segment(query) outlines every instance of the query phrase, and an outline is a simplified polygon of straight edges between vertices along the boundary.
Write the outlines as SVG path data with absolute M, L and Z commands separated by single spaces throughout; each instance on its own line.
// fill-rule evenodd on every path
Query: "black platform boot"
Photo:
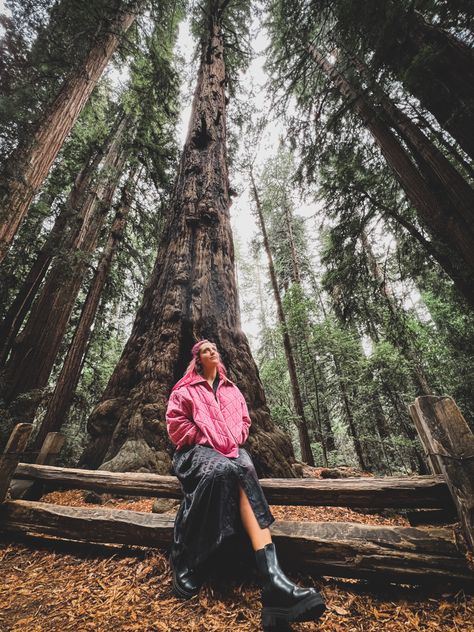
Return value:
M 171 552 L 169 559 L 172 571 L 172 579 L 173 593 L 178 597 L 184 599 L 189 599 L 197 595 L 203 583 L 202 575 L 200 571 L 191 567 L 187 562 L 184 555 L 173 555 Z
M 289 629 L 289 623 L 316 620 L 321 617 L 326 608 L 323 598 L 316 589 L 299 587 L 287 578 L 279 566 L 274 543 L 270 543 L 255 552 L 256 556 L 257 567 L 262 580 L 262 623 L 264 630 L 272 630 Z

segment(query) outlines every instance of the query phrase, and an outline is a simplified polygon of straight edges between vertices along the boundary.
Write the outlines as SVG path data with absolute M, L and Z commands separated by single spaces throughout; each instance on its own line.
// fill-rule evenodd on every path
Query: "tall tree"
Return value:
M 312 453 L 306 418 L 301 394 L 293 351 L 287 325 L 281 297 L 269 242 L 262 208 L 252 169 L 250 167 L 250 178 L 253 195 L 264 246 L 267 255 L 270 277 L 275 301 L 277 308 L 278 319 L 281 327 L 284 347 L 290 378 L 294 406 L 298 420 L 297 425 L 299 437 L 302 460 L 310 465 L 314 466 L 314 458 Z
M 62 249 L 66 251 L 72 247 L 81 229 L 80 211 L 84 202 L 86 195 L 91 193 L 100 163 L 117 130 L 113 129 L 107 141 L 101 141 L 100 136 L 94 136 L 86 155 L 84 164 L 76 176 L 64 203 L 60 207 L 53 226 L 42 246 L 38 251 L 26 276 L 21 284 L 0 325 L 0 366 L 4 366 L 19 331 L 36 297 L 37 293 L 53 259 Z
M 348 27 L 348 15 L 354 10 L 343 2 L 328 3 L 321 1 L 308 4 L 298 3 L 288 6 L 278 2 L 272 5 L 271 25 L 274 56 L 271 65 L 280 89 L 286 97 L 293 95 L 303 116 L 293 117 L 291 133 L 299 132 L 299 139 L 304 148 L 307 171 L 322 163 L 320 156 L 323 136 L 336 148 L 343 132 L 359 130 L 358 139 L 360 146 L 369 141 L 360 127 L 360 122 L 367 128 L 419 216 L 421 225 L 427 228 L 433 239 L 423 242 L 429 252 L 444 267 L 466 299 L 472 302 L 474 236 L 473 189 L 468 180 L 469 172 L 461 160 L 458 171 L 450 161 L 454 154 L 443 155 L 436 136 L 422 131 L 407 114 L 387 96 L 387 91 L 399 94 L 407 109 L 414 101 L 395 84 L 393 77 L 377 73 L 372 64 L 373 53 L 357 46 L 357 39 L 347 37 L 344 28 Z M 411 19 L 405 3 L 399 3 L 402 8 L 387 0 L 382 6 L 390 6 L 401 21 Z M 346 21 L 343 26 L 341 15 L 345 12 Z M 320 14 L 315 10 L 317 6 L 325 10 Z M 379 10 L 377 20 L 384 14 Z M 382 51 L 385 42 L 379 42 Z M 316 121 L 317 131 L 312 131 Z
M 310 54 L 314 60 L 335 83 L 342 94 L 350 100 L 355 110 L 359 114 L 374 138 L 395 175 L 435 239 L 443 244 L 447 250 L 457 255 L 459 259 L 458 267 L 463 279 L 461 289 L 466 292 L 466 298 L 471 301 L 474 294 L 470 281 L 474 276 L 474 211 L 469 206 L 466 213 L 458 205 L 449 201 L 449 196 L 443 196 L 432 189 L 432 180 L 427 173 L 423 163 L 417 164 L 415 152 L 415 160 L 405 151 L 403 146 L 383 119 L 377 115 L 377 110 L 314 46 L 310 45 Z M 457 192 L 462 196 L 462 192 L 458 187 Z M 468 194 L 472 199 L 472 191 Z M 461 273 L 465 267 L 465 274 Z
M 84 465 L 120 470 L 144 468 L 169 473 L 171 448 L 164 422 L 166 404 L 172 384 L 182 375 L 189 360 L 191 346 L 197 338 L 208 337 L 216 343 L 232 376 L 239 384 L 249 404 L 252 423 L 249 445 L 259 474 L 291 476 L 292 447 L 288 437 L 273 426 L 257 370 L 246 338 L 241 329 L 234 266 L 234 253 L 229 215 L 230 199 L 227 158 L 226 86 L 246 55 L 246 26 L 250 18 L 248 3 L 208 0 L 196 10 L 195 29 L 201 35 L 201 54 L 187 138 L 183 150 L 167 220 L 153 273 L 148 285 L 129 340 L 100 402 L 93 411 L 88 424 L 91 441 L 81 460 Z
M 123 188 L 122 193 L 108 237 L 83 306 L 80 318 L 50 400 L 48 401 L 46 413 L 35 437 L 35 447 L 40 448 L 48 432 L 59 431 L 67 416 L 71 403 L 72 396 L 77 386 L 86 348 L 89 342 L 91 330 L 114 255 L 122 238 L 133 198 L 136 182 L 136 169 L 131 171 Z
M 127 156 L 124 146 L 128 118 L 120 114 L 121 119 L 113 140 L 103 161 L 101 173 L 95 185 L 83 199 L 79 215 L 81 219 L 80 227 L 74 232 L 74 239 L 71 247 L 65 256 L 58 255 L 50 270 L 41 291 L 29 315 L 28 320 L 16 341 L 5 368 L 5 384 L 2 396 L 7 403 L 12 403 L 17 396 L 46 386 L 87 268 L 87 261 L 96 246 L 99 234 L 111 205 Z M 30 408 L 23 413 L 32 420 L 38 403 L 37 399 L 32 398 Z
M 144 5 L 145 0 L 115 0 L 108 20 L 104 19 L 100 25 L 83 60 L 71 72 L 35 127 L 34 133 L 14 151 L 0 177 L 0 262 L 4 258 L 21 222 L 28 210 L 36 192 L 40 189 L 65 139 L 78 117 L 113 54 L 117 50 L 123 35 L 129 28 Z

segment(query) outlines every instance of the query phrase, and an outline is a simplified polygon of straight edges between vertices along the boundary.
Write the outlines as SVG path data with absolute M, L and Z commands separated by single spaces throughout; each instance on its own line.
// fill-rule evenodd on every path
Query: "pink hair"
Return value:
M 197 369 L 197 361 L 201 347 L 206 343 L 214 345 L 216 344 L 206 339 L 202 339 L 195 343 L 191 349 L 192 359 L 188 365 L 182 378 L 173 386 L 172 391 L 173 391 L 181 386 L 189 383 L 197 377 L 201 376 Z M 222 379 L 227 377 L 227 371 L 220 358 L 220 353 L 219 355 L 218 373 L 221 379 Z

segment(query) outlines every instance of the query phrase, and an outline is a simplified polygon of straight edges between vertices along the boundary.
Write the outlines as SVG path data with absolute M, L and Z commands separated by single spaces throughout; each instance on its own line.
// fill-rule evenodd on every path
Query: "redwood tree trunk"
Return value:
M 40 188 L 66 137 L 72 128 L 109 61 L 119 44 L 122 36 L 132 24 L 138 12 L 144 4 L 144 0 L 131 0 L 120 7 L 114 20 L 106 23 L 94 39 L 86 57 L 65 81 L 60 90 L 37 125 L 31 141 L 25 146 L 20 146 L 10 158 L 8 172 L 0 177 L 0 262 L 4 258 L 22 220 L 29 208 L 34 196 Z
M 272 256 L 264 219 L 260 202 L 252 171 L 250 173 L 253 194 L 256 206 L 263 238 L 264 246 L 268 260 L 270 276 L 275 300 L 277 307 L 278 320 L 281 326 L 285 353 L 290 377 L 294 407 L 298 418 L 298 429 L 301 454 L 302 460 L 312 466 L 314 466 L 314 459 L 309 438 L 307 421 L 305 416 L 303 403 L 297 375 L 296 366 L 293 350 L 287 326 Z M 321 431 L 321 441 L 323 439 Z
M 104 153 L 105 147 L 95 153 L 83 168 L 78 175 L 63 207 L 56 219 L 53 227 L 44 245 L 40 251 L 18 293 L 8 310 L 0 326 L 0 366 L 4 365 L 20 329 L 29 311 L 56 252 L 61 248 L 71 247 L 80 229 L 79 219 L 74 220 L 74 216 L 78 216 L 81 206 L 90 187 Z
M 82 223 L 75 241 L 65 260 L 59 257 L 51 269 L 40 294 L 31 311 L 26 325 L 16 340 L 6 367 L 4 398 L 7 403 L 12 402 L 18 395 L 46 386 L 64 335 L 87 268 L 87 260 L 96 245 L 99 232 L 111 205 L 113 196 L 127 156 L 121 148 L 122 136 L 126 126 L 126 119 L 124 119 L 106 158 L 97 184 L 87 195 L 81 211 Z M 32 405 L 26 415 L 33 418 L 36 407 L 32 399 Z
M 474 296 L 474 239 L 470 226 L 454 206 L 440 199 L 432 189 L 432 183 L 426 180 L 411 158 L 387 124 L 378 116 L 376 111 L 363 95 L 357 92 L 349 82 L 334 68 L 314 46 L 310 45 L 308 49 L 313 59 L 324 72 L 332 79 L 342 95 L 350 99 L 354 110 L 360 117 L 373 136 L 381 151 L 410 200 L 434 238 L 459 262 L 458 269 L 464 280 L 463 286 L 457 286 L 471 304 Z M 467 287 L 472 289 L 466 293 Z
M 110 230 L 109 236 L 86 298 L 79 321 L 53 392 L 39 430 L 35 438 L 34 449 L 40 448 L 48 432 L 59 431 L 66 419 L 71 403 L 72 397 L 78 384 L 86 348 L 89 341 L 92 327 L 112 260 L 123 235 L 134 193 L 134 173 L 131 173 L 123 189 L 120 203 Z
M 201 337 L 209 338 L 217 344 L 231 377 L 242 390 L 249 405 L 252 424 L 248 443 L 259 475 L 294 476 L 290 463 L 295 459 L 288 436 L 275 428 L 271 420 L 256 366 L 251 355 L 247 339 L 241 329 L 234 266 L 234 253 L 229 214 L 230 201 L 226 149 L 226 107 L 224 49 L 221 31 L 213 16 L 209 16 L 209 35 L 203 46 L 187 139 L 183 150 L 174 190 L 155 266 L 129 339 L 101 400 L 92 413 L 87 426 L 92 439 L 81 458 L 82 465 L 117 470 L 149 470 L 169 474 L 173 447 L 166 433 L 165 410 L 172 384 L 181 377 L 190 359 L 191 345 Z

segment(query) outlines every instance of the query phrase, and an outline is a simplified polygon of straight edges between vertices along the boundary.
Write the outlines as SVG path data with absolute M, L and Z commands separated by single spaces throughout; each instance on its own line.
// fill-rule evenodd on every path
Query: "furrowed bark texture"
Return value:
M 53 395 L 49 401 L 47 410 L 35 439 L 34 447 L 38 448 L 42 445 L 48 433 L 59 430 L 67 418 L 73 395 L 78 383 L 86 348 L 90 338 L 91 330 L 114 255 L 123 236 L 135 189 L 134 173 L 131 173 L 123 190 L 120 203 L 115 215 L 105 247 L 95 273 L 84 304 L 79 322 L 54 389 Z
M 60 250 L 72 247 L 81 227 L 81 219 L 79 212 L 86 195 L 93 185 L 93 181 L 100 163 L 110 144 L 110 138 L 107 144 L 99 150 L 95 150 L 79 173 L 63 207 L 57 217 L 52 229 L 15 298 L 9 308 L 0 326 L 0 367 L 5 364 L 15 340 L 40 288 L 42 282 L 56 253 Z
M 9 161 L 14 171 L 3 175 L 0 179 L 0 262 L 4 258 L 22 220 L 29 208 L 34 196 L 40 188 L 65 139 L 76 121 L 113 54 L 117 49 L 123 35 L 131 25 L 144 4 L 144 0 L 132 0 L 118 10 L 114 20 L 104 25 L 92 44 L 89 52 L 82 63 L 70 75 L 38 124 L 31 142 L 25 147 L 19 147 Z
M 251 355 L 247 339 L 241 329 L 234 265 L 234 252 L 229 213 L 230 202 L 226 150 L 226 109 L 224 47 L 219 25 L 215 22 L 210 25 L 208 42 L 204 42 L 187 139 L 183 151 L 167 220 L 154 269 L 130 337 L 101 401 L 92 413 L 87 426 L 92 438 L 80 461 L 85 466 L 120 471 L 154 471 L 165 474 L 170 472 L 170 456 L 173 450 L 166 431 L 165 410 L 171 387 L 183 374 L 190 359 L 190 348 L 197 339 L 207 337 L 217 344 L 230 376 L 242 390 L 249 405 L 252 424 L 248 446 L 260 475 L 295 476 L 290 464 L 294 459 L 293 450 L 288 436 L 275 428 L 271 420 L 256 366 Z
M 82 221 L 66 260 L 59 257 L 52 266 L 39 296 L 32 308 L 27 323 L 15 343 L 6 366 L 3 397 L 9 405 L 17 396 L 46 386 L 87 269 L 88 260 L 96 245 L 99 233 L 108 212 L 126 160 L 127 155 L 121 146 L 127 121 L 124 117 L 104 161 L 103 167 L 95 187 L 85 197 L 80 214 Z M 33 419 L 38 402 L 32 398 L 30 407 L 25 407 L 23 414 L 29 420 Z

